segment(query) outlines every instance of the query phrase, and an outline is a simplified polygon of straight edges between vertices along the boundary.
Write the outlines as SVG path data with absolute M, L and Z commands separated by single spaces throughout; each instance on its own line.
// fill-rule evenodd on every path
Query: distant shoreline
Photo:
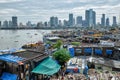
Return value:
M 7 29 L 5 28 L 1 28 L 0 30 L 54 30 L 58 29 L 56 30 L 63 29 L 80 29 L 82 28 L 78 28 L 74 27 L 76 28 L 72 27 L 69 27 L 65 28 L 26 28 L 28 29 L 23 28 L 11 29 L 12 28 Z

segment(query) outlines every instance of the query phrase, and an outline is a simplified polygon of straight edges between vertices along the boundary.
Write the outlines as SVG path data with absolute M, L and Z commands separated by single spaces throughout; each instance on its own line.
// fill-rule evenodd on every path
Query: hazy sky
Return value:
M 18 16 L 18 21 L 20 22 L 24 22 L 24 23 L 28 21 L 29 20 L 33 22 L 44 21 L 48 21 L 50 16 L 58 16 L 60 20 L 61 19 L 68 19 L 68 15 L 69 13 L 73 13 L 75 17 L 79 15 L 79 16 L 83 16 L 84 19 L 85 10 L 88 9 L 92 8 L 97 14 L 97 21 L 100 21 L 101 15 L 103 13 L 107 14 L 106 17 L 110 17 L 111 21 L 112 20 L 112 16 L 117 16 L 119 19 L 120 7 L 120 0 L 0 0 L 0 20 L 2 21 L 7 20 L 11 20 L 11 16 Z

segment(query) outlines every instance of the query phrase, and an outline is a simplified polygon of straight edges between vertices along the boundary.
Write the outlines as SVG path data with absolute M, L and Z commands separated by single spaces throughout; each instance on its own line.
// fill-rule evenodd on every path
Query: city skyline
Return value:
M 85 19 L 85 10 L 90 9 L 92 8 L 96 13 L 96 18 L 97 22 L 100 22 L 101 18 L 103 13 L 106 14 L 106 18 L 109 17 L 111 23 L 112 21 L 112 17 L 115 16 L 117 17 L 117 21 L 119 21 L 119 17 L 120 5 L 120 1 L 118 0 L 104 0 L 100 1 L 92 0 L 80 0 L 82 1 L 74 0 L 62 0 L 58 1 L 54 0 L 50 1 L 51 0 L 43 0 L 45 1 L 39 0 L 7 0 L 0 0 L 0 10 L 1 8 L 0 15 L 0 21 L 9 20 L 11 20 L 11 16 L 17 16 L 19 21 L 17 22 L 23 22 L 32 21 L 30 22 L 36 23 L 40 21 L 49 21 L 49 18 L 52 16 L 57 16 L 60 20 L 64 20 L 64 19 L 68 20 L 69 15 L 67 14 L 72 13 L 74 14 L 74 17 L 81 16 Z

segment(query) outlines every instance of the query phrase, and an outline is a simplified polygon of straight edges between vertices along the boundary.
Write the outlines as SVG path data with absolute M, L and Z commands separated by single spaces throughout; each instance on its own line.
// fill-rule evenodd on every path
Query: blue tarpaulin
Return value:
M 17 57 L 19 56 L 14 56 L 10 54 L 6 54 L 4 55 L 0 55 L 0 60 L 3 60 L 4 61 L 16 63 L 24 59 L 25 58 Z
M 84 71 L 83 69 L 83 74 L 86 75 L 87 75 L 89 69 L 88 66 L 85 66 Z
M 17 75 L 16 74 L 6 73 L 8 72 L 3 72 L 2 77 L 1 75 L 0 80 L 17 80 Z
M 2 53 L 10 54 L 13 53 L 17 51 L 24 50 L 21 48 L 10 48 L 12 49 L 4 50 L 0 50 L 1 54 Z
M 109 55 L 111 55 L 113 51 L 111 50 L 106 50 L 106 54 Z
M 69 50 L 71 57 L 74 57 L 75 52 L 74 49 L 75 48 L 69 48 Z
M 88 32 L 88 34 L 94 34 L 94 32 Z
M 85 48 L 84 50 L 84 54 L 85 53 L 91 54 L 92 52 L 92 48 Z
M 102 50 L 100 49 L 95 49 L 95 54 L 102 55 Z
M 66 69 L 66 72 L 69 73 L 80 73 L 80 69 L 76 68 L 77 70 L 76 71 L 73 69 Z

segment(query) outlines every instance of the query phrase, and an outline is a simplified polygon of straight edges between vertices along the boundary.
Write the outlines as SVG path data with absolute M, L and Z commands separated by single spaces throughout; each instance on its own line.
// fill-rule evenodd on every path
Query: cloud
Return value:
M 9 3 L 22 1 L 24 0 L 0 0 L 0 3 Z
M 19 11 L 15 9 L 2 9 L 0 12 L 1 16 L 3 14 L 4 15 L 14 13 L 18 13 Z
M 15 15 L 21 18 L 18 18 L 25 21 L 22 22 L 27 22 L 24 20 L 26 20 L 30 19 L 30 20 L 34 19 L 34 22 L 36 17 L 36 21 L 42 20 L 44 21 L 49 20 L 49 17 L 52 16 L 58 16 L 60 20 L 61 19 L 68 19 L 68 15 L 69 13 L 73 13 L 75 17 L 79 15 L 84 17 L 85 15 L 85 10 L 88 9 L 92 8 L 92 9 L 96 11 L 97 15 L 97 18 L 100 19 L 102 13 L 104 13 L 111 16 L 107 16 L 109 17 L 114 15 L 118 16 L 120 10 L 119 6 L 120 8 L 120 0 L 43 0 L 45 1 L 41 0 L 0 0 L 0 16 L 4 16 L 3 17 L 7 15 L 8 16 Z M 114 14 L 109 14 L 111 13 L 116 13 Z M 37 18 L 38 17 L 40 18 Z M 22 19 L 23 18 L 25 19 Z

